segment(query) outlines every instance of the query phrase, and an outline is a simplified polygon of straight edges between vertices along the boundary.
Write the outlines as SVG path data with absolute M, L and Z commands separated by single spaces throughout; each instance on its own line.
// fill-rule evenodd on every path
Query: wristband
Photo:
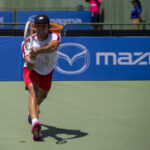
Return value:
M 31 64 L 35 64 L 35 60 L 33 60 L 30 58 L 29 57 L 28 62 Z

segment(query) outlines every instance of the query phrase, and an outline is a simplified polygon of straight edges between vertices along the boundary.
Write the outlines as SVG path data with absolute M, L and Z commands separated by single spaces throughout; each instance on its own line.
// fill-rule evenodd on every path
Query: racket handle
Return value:
M 31 49 L 32 52 L 33 50 L 33 48 L 29 48 Z
M 34 64 L 35 64 L 35 60 L 32 60 L 30 57 L 28 60 L 29 63 Z

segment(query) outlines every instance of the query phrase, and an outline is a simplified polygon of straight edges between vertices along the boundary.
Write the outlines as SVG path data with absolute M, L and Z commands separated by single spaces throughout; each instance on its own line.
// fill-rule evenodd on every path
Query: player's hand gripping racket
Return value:
M 24 44 L 26 49 L 29 49 L 33 51 L 33 40 L 32 33 L 33 35 L 32 22 L 30 21 L 28 21 L 25 26 L 24 35 Z M 29 46 L 27 43 L 29 39 Z

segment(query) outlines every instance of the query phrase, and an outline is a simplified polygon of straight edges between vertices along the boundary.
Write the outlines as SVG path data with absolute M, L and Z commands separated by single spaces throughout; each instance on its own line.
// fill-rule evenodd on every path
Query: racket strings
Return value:
M 33 35 L 32 23 L 29 21 L 28 21 L 25 26 L 24 35 L 24 44 L 26 48 L 27 49 L 31 49 L 32 51 L 33 47 L 33 38 L 32 33 Z M 27 46 L 27 44 L 29 41 L 29 46 Z

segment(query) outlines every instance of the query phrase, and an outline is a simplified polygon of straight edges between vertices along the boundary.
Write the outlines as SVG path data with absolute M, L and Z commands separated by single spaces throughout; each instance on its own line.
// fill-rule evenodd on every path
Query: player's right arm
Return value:
M 34 63 L 35 60 L 31 59 L 29 55 L 27 56 L 25 56 L 25 58 L 27 69 L 31 71 L 34 67 L 35 65 L 34 66 L 35 61 Z
M 27 69 L 30 70 L 32 70 L 33 69 L 35 65 L 33 64 L 35 64 L 35 60 L 37 55 L 32 56 L 34 55 L 31 56 L 30 54 L 31 50 L 25 48 L 24 41 L 22 44 L 23 57 L 25 60 Z

